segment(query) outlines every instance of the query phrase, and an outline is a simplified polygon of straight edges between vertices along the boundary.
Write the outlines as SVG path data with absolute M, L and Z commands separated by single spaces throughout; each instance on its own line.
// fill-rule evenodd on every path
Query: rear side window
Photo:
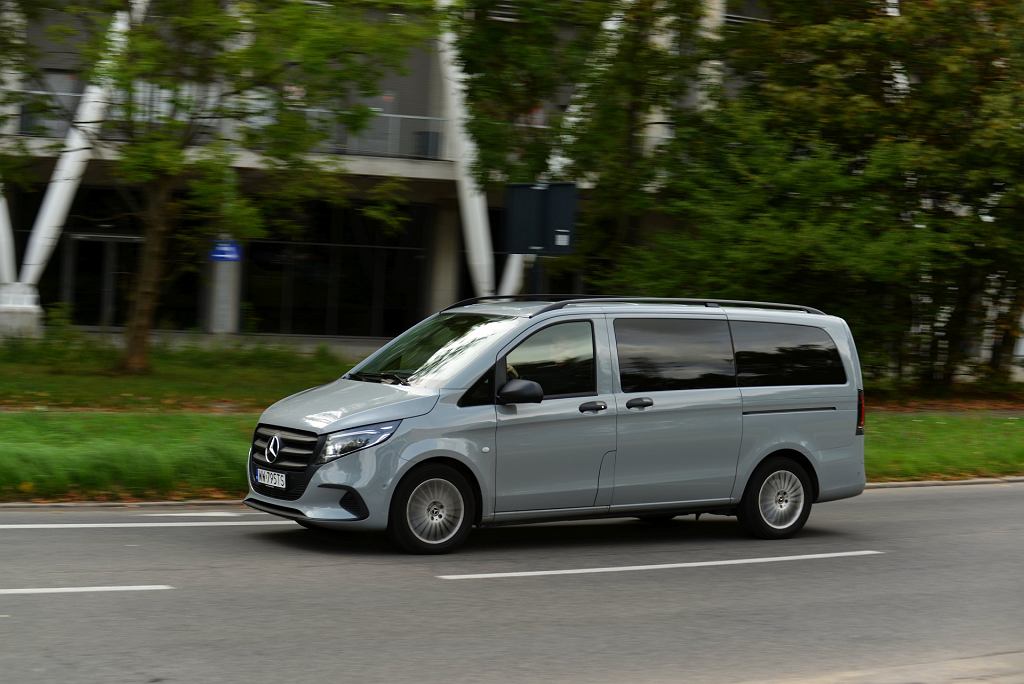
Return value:
M 836 344 L 825 330 L 816 327 L 789 324 L 733 321 L 731 325 L 736 354 L 738 380 L 740 387 L 846 384 L 846 375 Z
M 625 393 L 736 387 L 732 350 L 728 325 L 725 320 L 689 319 L 647 319 L 625 318 L 615 320 L 614 326 L 622 389 Z

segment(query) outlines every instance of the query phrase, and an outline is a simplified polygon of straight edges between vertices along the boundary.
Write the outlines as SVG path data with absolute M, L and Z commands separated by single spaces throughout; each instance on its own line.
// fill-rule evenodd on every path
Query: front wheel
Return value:
M 392 538 L 401 548 L 411 553 L 436 554 L 449 552 L 462 544 L 470 532 L 475 516 L 475 501 L 469 483 L 460 472 L 448 466 L 439 464 L 423 466 L 413 471 L 402 480 L 396 489 L 390 508 L 389 531 Z
M 786 457 L 771 457 L 760 465 L 752 475 L 737 513 L 741 524 L 753 536 L 765 539 L 778 539 L 791 537 L 802 529 L 810 514 L 812 486 L 806 470 L 798 463 Z

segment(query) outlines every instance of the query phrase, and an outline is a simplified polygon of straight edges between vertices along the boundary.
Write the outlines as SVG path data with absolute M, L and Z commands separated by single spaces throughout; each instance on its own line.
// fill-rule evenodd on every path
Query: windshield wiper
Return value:
M 347 374 L 349 379 L 387 384 L 394 384 L 409 385 L 408 379 L 411 374 L 401 373 L 394 371 L 385 371 L 383 372 L 359 372 Z

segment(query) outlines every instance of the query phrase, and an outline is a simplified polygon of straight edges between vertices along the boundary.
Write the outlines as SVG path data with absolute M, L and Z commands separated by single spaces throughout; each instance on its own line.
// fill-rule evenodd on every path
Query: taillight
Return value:
M 858 401 L 856 435 L 864 435 L 865 419 L 865 405 L 864 390 L 859 388 L 858 393 Z

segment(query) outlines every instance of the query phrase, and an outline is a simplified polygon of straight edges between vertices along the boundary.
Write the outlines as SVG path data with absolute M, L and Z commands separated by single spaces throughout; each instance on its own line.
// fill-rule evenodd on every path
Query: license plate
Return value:
M 256 468 L 256 481 L 267 486 L 284 489 L 286 486 L 285 474 L 281 473 L 264 470 L 260 468 Z

